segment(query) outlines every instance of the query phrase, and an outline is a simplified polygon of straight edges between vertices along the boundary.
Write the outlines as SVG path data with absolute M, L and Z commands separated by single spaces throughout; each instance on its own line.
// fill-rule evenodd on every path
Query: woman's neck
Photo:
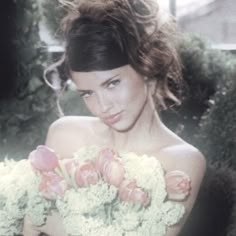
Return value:
M 141 114 L 131 129 L 126 132 L 119 132 L 114 130 L 110 130 L 111 134 L 112 145 L 115 149 L 119 150 L 128 151 L 138 151 L 142 152 L 142 150 L 149 147 L 151 148 L 155 145 L 157 147 L 160 140 L 161 134 L 164 128 L 164 126 L 160 119 L 158 114 L 155 110 L 154 104 L 149 99 L 145 105 Z

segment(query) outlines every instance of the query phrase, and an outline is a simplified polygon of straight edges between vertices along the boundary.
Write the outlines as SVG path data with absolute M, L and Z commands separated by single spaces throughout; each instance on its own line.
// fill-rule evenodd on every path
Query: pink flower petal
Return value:
M 69 187 L 69 186 L 65 180 L 64 179 L 53 172 L 47 172 L 41 175 L 41 181 L 39 185 L 39 189 L 42 193 L 44 197 L 50 199 L 55 199 L 59 194 L 59 196 L 63 196 L 65 192 Z
M 76 168 L 75 175 L 75 179 L 76 183 L 79 187 L 83 187 L 88 185 L 91 184 L 93 185 L 97 183 L 99 179 L 99 175 L 96 169 L 95 168 L 94 164 L 91 162 L 87 162 Z
M 41 145 L 36 148 L 36 150 L 32 151 L 29 155 L 29 159 L 31 163 L 32 166 L 36 169 L 42 171 L 47 171 L 45 172 L 51 171 L 57 167 L 58 165 L 58 158 L 53 150 L 45 146 Z
M 174 200 L 183 200 L 189 195 L 191 187 L 191 181 L 188 175 L 185 173 L 181 171 L 177 170 L 173 171 L 171 171 L 166 174 L 165 177 L 166 186 L 166 190 L 168 194 L 168 198 Z
M 137 187 L 135 181 L 124 180 L 121 184 L 119 188 L 119 196 L 122 201 L 130 201 L 132 191 Z
M 134 203 L 138 203 L 144 206 L 147 206 L 149 202 L 148 194 L 145 192 L 140 188 L 136 188 L 131 192 L 131 196 L 130 197 L 132 202 Z
M 119 186 L 123 180 L 124 179 L 124 175 L 125 171 L 123 166 L 121 162 L 118 158 L 113 159 L 115 160 L 109 162 L 105 162 L 103 167 L 102 170 L 103 175 L 104 179 L 107 183 L 111 184 L 117 187 L 119 187 Z
M 78 165 L 79 167 L 79 164 L 77 160 L 73 159 L 61 159 L 60 162 L 63 166 L 64 165 L 65 168 L 68 173 L 71 173 Z
M 144 206 L 146 206 L 149 204 L 150 200 L 147 193 L 145 191 L 138 187 L 137 186 L 135 181 L 124 180 L 121 184 L 119 188 L 119 197 L 122 201 L 131 202 L 135 204 L 140 204 Z
M 97 170 L 101 173 L 102 173 L 103 165 L 104 167 L 105 163 L 108 163 L 113 160 L 116 154 L 112 149 L 107 148 L 102 150 L 99 153 L 97 159 L 96 157 L 95 165 Z

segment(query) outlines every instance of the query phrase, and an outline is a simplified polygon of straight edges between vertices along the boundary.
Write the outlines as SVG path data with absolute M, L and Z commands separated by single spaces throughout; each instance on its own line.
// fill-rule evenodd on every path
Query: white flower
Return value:
M 82 163 L 87 160 L 94 160 L 97 156 L 99 151 L 99 147 L 95 145 L 90 145 L 92 146 L 86 146 L 82 147 L 77 151 L 73 154 L 73 157 L 79 161 L 79 163 Z
M 6 211 L 0 210 L 0 235 L 3 236 L 8 236 L 16 234 L 19 234 L 22 230 L 22 222 L 20 220 L 16 220 L 16 219 L 11 217 Z
M 164 175 L 164 171 L 160 162 L 154 157 L 150 157 L 146 155 L 139 156 L 132 152 L 119 154 L 120 159 L 125 171 L 124 178 L 128 181 L 135 181 L 135 185 L 148 195 L 150 202 L 146 205 L 138 204 L 131 201 L 129 202 L 121 201 L 118 195 L 118 188 L 107 183 L 101 178 L 96 184 L 82 187 L 76 187 L 67 189 L 63 196 L 59 196 L 54 200 L 45 199 L 39 190 L 40 178 L 36 172 L 32 171 L 30 164 L 28 160 L 17 161 L 7 160 L 0 162 L 0 235 L 9 235 L 20 234 L 22 230 L 23 219 L 26 214 L 30 217 L 33 224 L 38 225 L 44 224 L 47 216 L 52 211 L 58 211 L 63 220 L 63 224 L 68 235 L 73 236 L 96 236 L 100 235 L 105 236 L 141 236 L 145 235 L 150 236 L 165 236 L 168 227 L 176 224 L 183 216 L 185 211 L 184 206 L 179 203 L 166 200 L 167 195 Z M 80 148 L 74 155 L 80 166 L 84 162 L 94 160 L 100 151 L 98 147 L 94 146 Z
M 100 181 L 97 185 L 92 185 L 89 187 L 78 188 L 77 190 L 73 189 L 71 189 L 67 191 L 62 199 L 58 199 L 57 204 L 59 211 L 61 211 L 62 215 L 77 214 L 87 214 L 92 212 L 97 208 L 106 203 L 111 203 L 115 198 L 117 194 L 117 190 L 114 186 L 110 186 L 107 184 Z M 79 201 L 76 200 L 79 199 Z
M 20 234 L 22 230 L 24 216 L 28 213 L 31 217 L 32 222 L 39 225 L 44 223 L 46 215 L 50 207 L 48 202 L 43 198 L 40 198 L 40 194 L 38 190 L 38 185 L 37 178 L 36 174 L 32 170 L 30 164 L 27 160 L 22 160 L 17 162 L 12 160 L 6 160 L 0 164 L 0 208 L 1 212 L 0 221 L 0 235 L 9 235 Z M 46 210 L 44 209 L 49 208 Z
M 134 212 L 127 212 L 129 213 L 125 214 L 123 218 L 121 219 L 120 224 L 121 228 L 126 231 L 130 231 L 134 230 L 138 227 L 140 223 L 140 219 L 139 215 Z
M 89 236 L 92 231 L 97 230 L 102 227 L 104 227 L 103 221 L 98 219 L 87 218 L 81 215 L 77 214 L 73 214 L 66 216 L 64 219 L 64 225 L 67 233 L 74 236 L 83 235 L 83 236 L 87 235 Z M 103 235 L 102 233 L 101 235 Z
M 143 235 L 157 236 L 158 235 L 162 236 L 166 235 L 167 228 L 165 224 L 163 223 L 159 223 L 161 222 L 157 223 L 151 222 L 151 223 L 147 221 L 145 222 L 144 222 L 138 231 Z
M 164 172 L 160 163 L 155 157 L 149 157 L 145 155 L 141 156 L 138 156 L 134 153 L 129 152 L 131 153 L 126 153 L 121 156 L 124 164 L 125 170 L 125 177 L 130 180 L 135 179 L 137 183 L 138 186 L 149 190 L 153 190 L 157 183 L 162 186 L 161 187 L 165 188 L 164 177 L 163 179 Z
M 163 218 L 162 218 L 166 225 L 169 226 L 176 224 L 179 220 L 184 215 L 185 211 L 185 209 L 183 205 L 181 204 L 168 201 L 168 202 L 163 203 L 161 210 L 162 212 Z

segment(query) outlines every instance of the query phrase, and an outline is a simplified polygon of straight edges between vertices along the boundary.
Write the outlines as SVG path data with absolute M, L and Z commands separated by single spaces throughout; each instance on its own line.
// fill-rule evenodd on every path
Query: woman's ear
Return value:
M 155 100 L 154 98 L 156 94 L 156 88 L 157 82 L 154 80 L 149 80 L 148 78 L 146 79 L 145 80 L 145 85 L 148 98 L 152 108 L 155 113 L 156 111 L 156 107 L 154 99 Z
M 154 95 L 156 94 L 156 89 L 157 81 L 155 80 L 147 80 L 146 82 L 149 95 L 153 96 Z

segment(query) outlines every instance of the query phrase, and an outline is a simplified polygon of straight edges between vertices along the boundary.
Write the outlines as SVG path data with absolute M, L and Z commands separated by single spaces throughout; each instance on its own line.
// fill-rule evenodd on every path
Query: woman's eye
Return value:
M 91 96 L 92 95 L 92 91 L 87 91 L 89 92 L 84 92 L 80 93 L 80 96 L 83 98 L 87 98 Z
M 109 88 L 113 88 L 120 83 L 120 80 L 114 80 L 110 82 L 107 87 Z

